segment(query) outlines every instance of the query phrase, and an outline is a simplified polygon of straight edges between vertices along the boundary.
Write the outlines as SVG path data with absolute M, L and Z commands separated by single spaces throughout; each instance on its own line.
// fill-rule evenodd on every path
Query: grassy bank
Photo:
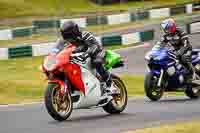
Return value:
M 30 0 L 26 1 L 22 0 L 0 0 L 0 18 L 23 17 L 21 16 L 39 16 L 37 17 L 46 16 L 63 16 L 82 13 L 85 12 L 92 12 L 109 11 L 118 10 L 116 11 L 123 10 L 127 10 L 132 7 L 133 8 L 153 7 L 157 6 L 174 5 L 189 2 L 196 1 L 200 1 L 198 0 L 167 0 L 169 1 L 163 0 L 157 0 L 141 2 L 139 1 L 125 3 L 121 4 L 117 4 L 105 6 L 100 6 L 93 3 L 88 0 L 78 0 L 74 1 L 68 0 Z
M 199 129 L 200 121 L 195 121 L 195 122 L 179 123 L 176 124 L 163 126 L 155 128 L 151 128 L 143 129 L 134 131 L 126 132 L 129 133 L 199 133 Z

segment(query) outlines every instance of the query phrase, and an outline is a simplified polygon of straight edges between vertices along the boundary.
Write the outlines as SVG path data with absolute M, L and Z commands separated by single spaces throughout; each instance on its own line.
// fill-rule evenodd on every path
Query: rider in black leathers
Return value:
M 161 26 L 164 32 L 164 34 L 161 39 L 161 43 L 163 44 L 167 44 L 173 47 L 173 49 L 177 52 L 175 52 L 177 57 L 180 59 L 180 63 L 188 70 L 189 70 L 190 74 L 186 76 L 187 82 L 191 83 L 190 82 L 192 81 L 194 73 L 194 69 L 191 62 L 192 62 L 192 47 L 189 41 L 189 39 L 187 33 L 182 30 L 181 28 L 177 28 L 176 25 L 175 21 L 172 19 L 167 19 L 163 21 L 162 20 Z
M 105 70 L 103 66 L 104 61 L 105 51 L 103 48 L 96 39 L 92 33 L 84 31 L 80 31 L 80 29 L 78 25 L 72 21 L 68 21 L 68 22 L 63 23 L 60 30 L 62 37 L 62 39 L 59 39 L 57 42 L 56 49 L 58 49 L 58 51 L 62 50 L 68 43 L 72 43 L 76 45 L 77 48 L 76 48 L 75 52 L 84 52 L 85 55 L 89 55 L 91 57 L 92 61 L 92 65 L 96 68 L 98 72 L 101 76 L 103 80 L 106 84 L 106 87 L 104 85 L 104 88 L 109 88 L 111 86 L 112 80 L 111 76 L 109 72 L 110 71 Z

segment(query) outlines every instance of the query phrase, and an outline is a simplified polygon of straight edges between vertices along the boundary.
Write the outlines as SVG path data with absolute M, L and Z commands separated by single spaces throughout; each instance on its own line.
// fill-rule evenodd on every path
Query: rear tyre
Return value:
M 154 76 L 152 73 L 147 73 L 145 77 L 144 85 L 146 96 L 152 101 L 158 101 L 163 95 L 163 89 L 158 89 L 157 85 L 158 79 L 155 77 Z
M 45 105 L 48 112 L 55 120 L 62 121 L 66 120 L 71 114 L 73 106 L 71 96 L 70 91 L 68 91 L 64 94 L 61 94 L 60 91 L 60 85 L 55 83 L 49 83 L 47 89 L 45 93 Z
M 196 99 L 200 97 L 200 89 L 198 88 L 193 88 L 191 85 L 189 88 L 188 86 L 185 90 L 185 92 L 186 96 L 187 96 L 192 99 Z
M 104 106 L 103 107 L 104 111 L 111 114 L 118 114 L 122 112 L 126 108 L 127 104 L 127 91 L 125 86 L 122 80 L 118 77 L 114 75 L 112 75 L 112 79 L 115 87 L 118 89 L 119 89 L 120 93 L 119 95 L 113 96 L 113 98 L 109 103 Z

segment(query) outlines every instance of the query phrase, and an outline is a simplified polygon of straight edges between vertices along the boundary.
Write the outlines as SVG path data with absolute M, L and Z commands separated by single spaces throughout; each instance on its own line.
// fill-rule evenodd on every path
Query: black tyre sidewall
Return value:
M 192 89 L 191 87 L 187 87 L 185 90 L 185 92 L 186 96 L 187 96 L 192 99 L 198 99 L 200 96 L 200 94 L 195 94 Z M 198 93 L 200 93 L 199 91 Z
M 124 87 L 124 92 L 125 90 L 124 94 L 125 92 L 125 100 L 123 105 L 120 109 L 116 108 L 115 107 L 112 102 L 111 100 L 107 105 L 103 106 L 104 111 L 111 114 L 118 114 L 124 111 L 127 105 L 128 98 L 127 93 L 126 87 L 122 80 L 117 76 L 112 74 L 112 78 L 119 81 L 122 86 Z
M 151 73 L 147 73 L 145 77 L 144 85 L 145 93 L 148 98 L 153 101 L 157 101 L 162 97 L 163 93 L 162 89 L 161 88 L 160 94 L 155 96 L 155 95 L 152 94 L 152 88 L 153 90 L 152 83 L 153 85 L 152 81 L 154 80 L 152 80 L 154 75 Z
M 53 88 L 54 88 L 59 84 L 53 83 L 48 83 L 48 86 L 45 93 L 45 105 L 48 112 L 55 120 L 62 121 L 66 120 L 71 114 L 73 109 L 73 104 L 71 99 L 71 107 L 71 108 L 68 114 L 64 117 L 57 113 L 58 112 L 54 109 L 52 101 L 52 94 Z M 70 93 L 70 91 L 66 92 L 69 93 Z M 70 97 L 71 98 L 71 94 L 69 95 Z

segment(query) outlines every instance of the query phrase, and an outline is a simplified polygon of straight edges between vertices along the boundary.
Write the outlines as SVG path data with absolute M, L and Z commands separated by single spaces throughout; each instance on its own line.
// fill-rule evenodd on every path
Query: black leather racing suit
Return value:
M 112 80 L 109 72 L 104 69 L 103 65 L 104 61 L 105 51 L 103 48 L 96 39 L 93 34 L 89 32 L 84 31 L 82 32 L 82 36 L 81 38 L 77 38 L 75 42 L 71 42 L 74 43 L 75 43 L 77 47 L 75 51 L 76 52 L 84 52 L 90 55 L 90 56 L 92 60 L 92 64 L 97 70 L 97 71 L 101 76 L 106 83 L 108 87 L 111 85 L 111 80 Z M 60 50 L 61 50 L 67 45 L 67 41 L 63 40 L 64 39 L 59 39 L 57 42 L 56 48 Z
M 174 33 L 165 33 L 162 37 L 161 39 L 161 43 L 170 45 L 176 52 L 176 54 L 179 58 L 181 63 L 184 67 L 190 71 L 191 75 L 190 75 L 189 74 L 187 78 L 191 79 L 191 76 L 192 76 L 194 71 L 193 68 L 191 61 L 192 63 L 192 46 L 190 44 L 189 39 L 187 33 L 182 30 L 183 29 L 177 28 L 176 32 Z

